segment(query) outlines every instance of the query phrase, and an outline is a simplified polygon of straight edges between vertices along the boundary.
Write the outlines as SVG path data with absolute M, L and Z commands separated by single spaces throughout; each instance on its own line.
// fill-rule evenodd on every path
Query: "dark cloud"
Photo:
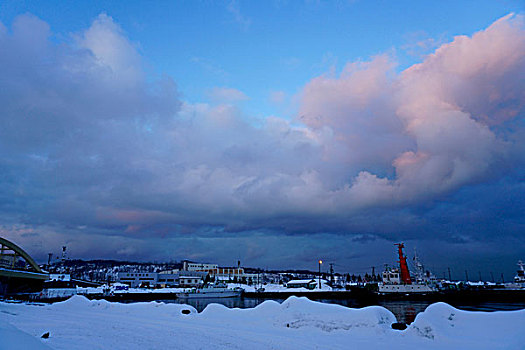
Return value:
M 325 75 L 310 80 L 301 93 L 298 117 L 294 123 L 273 116 L 257 123 L 232 104 L 189 104 L 182 101 L 171 78 L 147 76 L 136 44 L 129 40 L 112 18 L 102 13 L 87 30 L 57 42 L 46 23 L 28 14 L 17 18 L 10 29 L 0 25 L 0 203 L 3 235 L 28 246 L 42 259 L 49 250 L 67 243 L 77 256 L 159 260 L 184 258 L 226 261 L 241 259 L 256 265 L 276 267 L 291 263 L 305 268 L 320 255 L 349 268 L 391 253 L 391 240 L 409 240 L 420 245 L 458 252 L 457 247 L 470 245 L 489 256 L 489 246 L 497 245 L 495 255 L 515 256 L 524 242 L 519 233 L 523 231 L 525 155 L 524 128 L 525 39 L 522 16 L 506 16 L 472 37 L 460 36 L 398 75 L 389 56 L 379 56 L 368 62 L 350 62 L 339 76 Z M 228 101 L 247 98 L 233 88 L 226 91 Z

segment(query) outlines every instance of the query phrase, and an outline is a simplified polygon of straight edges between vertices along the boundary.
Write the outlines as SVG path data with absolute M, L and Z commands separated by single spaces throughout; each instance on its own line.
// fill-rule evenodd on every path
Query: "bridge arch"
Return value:
M 12 242 L 0 237 L 0 262 L 10 262 L 13 266 L 4 266 L 10 268 L 16 268 L 15 264 L 19 257 L 23 258 L 28 266 L 29 266 L 29 270 L 39 273 L 43 273 L 42 269 L 36 263 L 24 250 Z M 0 265 L 1 268 L 5 263 Z

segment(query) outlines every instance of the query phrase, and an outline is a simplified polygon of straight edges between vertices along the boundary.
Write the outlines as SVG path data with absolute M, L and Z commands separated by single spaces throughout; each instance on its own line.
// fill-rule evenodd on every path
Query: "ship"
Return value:
M 49 274 L 49 280 L 44 282 L 43 289 L 39 292 L 29 294 L 30 300 L 39 301 L 56 301 L 65 300 L 72 296 L 77 294 L 76 284 L 71 280 L 71 276 L 67 274 Z
M 225 283 L 214 283 L 216 284 L 207 285 L 201 288 L 194 288 L 188 289 L 176 294 L 177 298 L 184 299 L 193 299 L 216 298 L 230 298 L 237 297 L 241 296 L 244 291 L 245 290 L 239 287 L 232 288 L 228 288 Z
M 520 285 L 523 287 L 525 287 L 525 275 L 524 264 L 520 259 L 517 264 L 519 266 L 516 276 L 514 277 L 514 281 L 515 283 Z
M 378 294 L 412 294 L 416 293 L 421 294 L 438 292 L 438 290 L 435 286 L 433 276 L 429 273 L 425 273 L 422 265 L 417 257 L 416 253 L 414 257 L 414 264 L 416 268 L 416 273 L 413 281 L 408 268 L 407 259 L 403 252 L 404 244 L 402 243 L 398 243 L 394 244 L 398 247 L 399 264 L 399 268 L 386 268 L 382 275 L 382 283 L 378 283 Z

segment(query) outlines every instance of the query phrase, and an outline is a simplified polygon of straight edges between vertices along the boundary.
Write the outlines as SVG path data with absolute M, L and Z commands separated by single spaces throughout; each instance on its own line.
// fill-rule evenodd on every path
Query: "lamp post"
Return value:
M 320 260 L 318 261 L 319 265 L 319 289 L 321 289 L 321 264 L 323 263 L 322 260 Z

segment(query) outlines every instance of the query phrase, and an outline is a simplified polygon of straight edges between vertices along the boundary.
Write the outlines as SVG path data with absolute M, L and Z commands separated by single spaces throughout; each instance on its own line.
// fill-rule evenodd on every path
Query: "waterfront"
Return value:
M 433 301 L 391 300 L 380 300 L 374 303 L 369 303 L 354 299 L 312 299 L 312 300 L 330 304 L 336 304 L 352 308 L 360 308 L 377 305 L 384 307 L 393 313 L 398 321 L 408 324 L 412 323 L 418 313 L 422 312 L 430 305 L 434 303 Z M 199 299 L 181 300 L 183 299 L 169 300 L 158 300 L 167 303 L 187 304 L 193 306 L 199 313 L 203 310 L 210 304 L 220 304 L 230 308 L 239 308 L 243 309 L 256 307 L 258 305 L 267 300 L 273 300 L 281 303 L 286 299 L 269 299 L 240 297 L 241 298 L 221 298 Z M 460 303 L 449 303 L 453 306 L 459 309 L 469 311 L 508 311 L 525 309 L 525 302 L 487 302 L 467 303 L 464 302 Z

